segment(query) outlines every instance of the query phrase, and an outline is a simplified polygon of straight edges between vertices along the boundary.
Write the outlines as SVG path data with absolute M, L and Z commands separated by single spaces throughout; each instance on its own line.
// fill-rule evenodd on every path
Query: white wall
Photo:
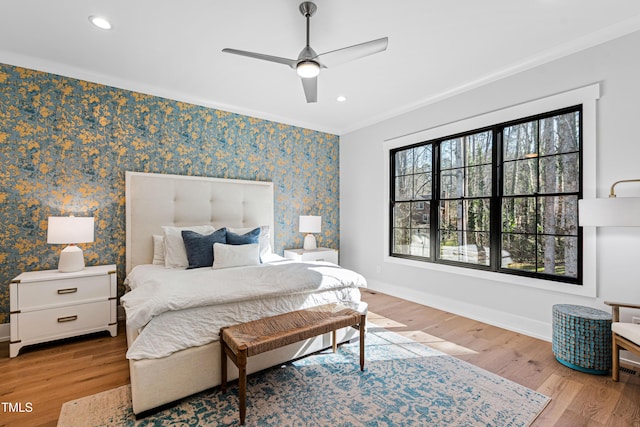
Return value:
M 585 305 L 609 311 L 602 301 L 610 300 L 640 303 L 640 228 L 603 228 L 597 230 L 597 250 L 596 297 L 578 295 L 496 281 L 493 275 L 469 275 L 469 270 L 456 268 L 434 269 L 404 265 L 385 260 L 387 240 L 386 231 L 386 191 L 389 181 L 386 171 L 389 159 L 384 147 L 384 141 L 512 106 L 596 83 L 600 83 L 600 98 L 597 102 L 596 165 L 595 179 L 598 197 L 607 197 L 611 183 L 620 179 L 640 178 L 640 116 L 640 31 L 618 39 L 549 63 L 351 133 L 341 136 L 340 155 L 340 184 L 341 264 L 362 273 L 367 279 L 370 288 L 551 341 L 552 306 L 559 303 Z M 618 196 L 640 196 L 640 185 L 628 184 L 617 188 Z M 426 80 L 430 74 L 427 67 L 424 71 Z

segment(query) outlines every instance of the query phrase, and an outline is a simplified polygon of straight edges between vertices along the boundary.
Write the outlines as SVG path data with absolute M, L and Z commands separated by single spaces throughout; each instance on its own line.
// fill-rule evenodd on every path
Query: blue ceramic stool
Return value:
M 552 350 L 557 360 L 564 365 L 576 370 L 593 374 L 607 374 L 611 368 L 612 356 L 611 313 L 589 307 L 564 304 L 553 305 L 553 329 Z

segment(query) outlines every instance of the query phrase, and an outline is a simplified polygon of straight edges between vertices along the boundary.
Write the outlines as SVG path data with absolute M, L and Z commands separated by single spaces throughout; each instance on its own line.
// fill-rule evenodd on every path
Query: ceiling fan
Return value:
M 310 19 L 317 10 L 317 6 L 312 2 L 302 2 L 299 7 L 300 12 L 306 19 L 306 45 L 299 54 L 297 59 L 291 59 L 246 51 L 227 48 L 221 50 L 224 52 L 287 65 L 296 70 L 301 79 L 307 103 L 317 102 L 317 79 L 321 68 L 326 68 L 380 52 L 386 50 L 388 43 L 388 37 L 381 38 L 331 51 L 318 55 L 311 47 L 309 43 L 310 25 Z

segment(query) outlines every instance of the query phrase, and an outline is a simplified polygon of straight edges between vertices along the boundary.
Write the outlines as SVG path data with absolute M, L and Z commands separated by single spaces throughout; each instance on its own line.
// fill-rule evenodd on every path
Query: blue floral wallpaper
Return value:
M 339 140 L 338 136 L 120 89 L 12 66 L 0 64 L 0 256 L 0 323 L 9 322 L 9 281 L 23 271 L 57 268 L 58 255 L 63 246 L 46 244 L 47 217 L 59 215 L 95 216 L 95 243 L 81 244 L 87 265 L 117 263 L 120 284 L 124 277 L 125 249 L 125 219 L 124 174 L 125 170 L 272 181 L 275 189 L 275 252 L 282 254 L 283 248 L 302 247 L 303 237 L 297 230 L 298 215 L 322 215 L 322 233 L 317 236 L 319 245 L 337 248 L 339 240 Z

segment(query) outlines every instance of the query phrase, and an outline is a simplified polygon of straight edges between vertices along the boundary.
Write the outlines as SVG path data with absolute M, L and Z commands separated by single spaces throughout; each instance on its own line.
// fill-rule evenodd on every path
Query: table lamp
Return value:
M 321 216 L 299 216 L 299 232 L 303 233 L 307 233 L 305 237 L 303 246 L 304 250 L 313 250 L 317 249 L 315 237 L 313 233 L 317 233 L 321 232 Z
M 60 253 L 58 268 L 59 272 L 74 272 L 84 269 L 84 259 L 82 249 L 75 245 L 78 243 L 88 243 L 94 241 L 94 217 L 79 217 L 70 216 L 66 217 L 48 217 L 47 244 L 69 244 Z

